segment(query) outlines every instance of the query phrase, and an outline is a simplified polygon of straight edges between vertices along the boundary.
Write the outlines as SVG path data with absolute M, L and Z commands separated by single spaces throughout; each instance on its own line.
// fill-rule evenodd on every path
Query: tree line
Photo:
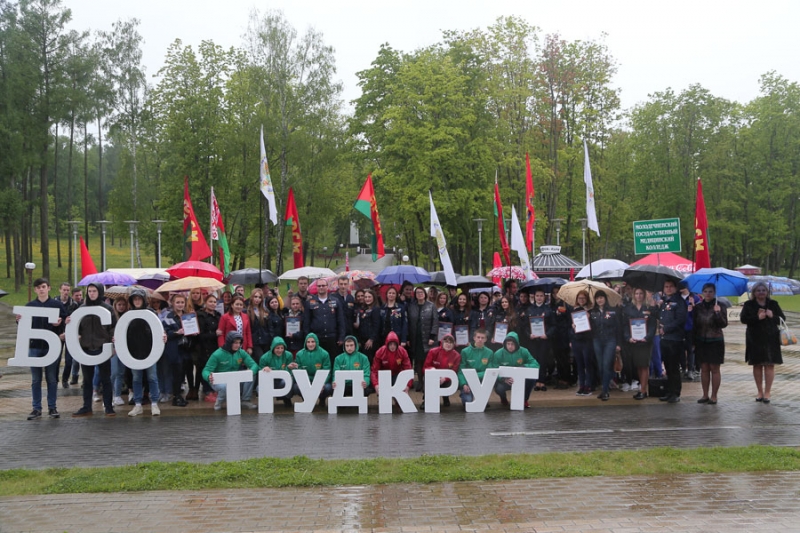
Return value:
M 213 185 L 224 217 L 235 268 L 254 265 L 261 254 L 263 267 L 284 270 L 288 246 L 283 224 L 270 225 L 258 184 L 258 132 L 262 125 L 281 219 L 289 186 L 294 187 L 307 258 L 348 241 L 351 222 L 367 229 L 352 205 L 367 174 L 372 172 L 387 248 L 402 248 L 412 263 L 436 269 L 437 254 L 429 233 L 428 190 L 432 190 L 455 269 L 464 273 L 478 270 L 476 218 L 483 218 L 484 265 L 498 246 L 492 208 L 493 181 L 497 178 L 508 219 L 512 203 L 524 214 L 525 154 L 529 153 L 536 191 L 536 246 L 555 243 L 557 226 L 564 253 L 579 258 L 585 205 L 583 141 L 589 145 L 601 236 L 590 240 L 591 257 L 633 259 L 632 220 L 681 217 L 684 255 L 692 256 L 696 179 L 703 179 L 708 216 L 712 264 L 733 267 L 749 262 L 792 275 L 797 267 L 800 140 L 800 86 L 772 71 L 762 75 L 760 95 L 749 103 L 730 102 L 695 84 L 678 92 L 668 88 L 625 111 L 613 82 L 618 64 L 604 39 L 569 41 L 516 17 L 502 17 L 483 29 L 444 32 L 439 43 L 409 52 L 382 45 L 371 64 L 358 73 L 361 94 L 346 108 L 336 73 L 335 52 L 316 29 L 298 32 L 280 11 L 250 12 L 241 46 L 226 49 L 209 40 L 195 47 L 174 40 L 166 52 L 163 65 L 149 80 L 143 64 L 138 20 L 120 20 L 105 31 L 68 30 L 71 12 L 60 0 L 0 1 L 0 213 L 6 246 L 7 274 L 19 285 L 37 239 L 46 277 L 52 260 L 71 262 L 71 249 L 61 250 L 61 238 L 69 235 L 67 221 L 80 219 L 84 238 L 96 238 L 95 221 L 109 219 L 116 235 L 127 233 L 126 220 L 139 220 L 135 248 L 156 246 L 155 219 L 164 219 L 163 250 L 166 259 L 182 260 L 182 182 L 188 174 L 197 216 L 205 232 L 208 225 L 207 193 Z

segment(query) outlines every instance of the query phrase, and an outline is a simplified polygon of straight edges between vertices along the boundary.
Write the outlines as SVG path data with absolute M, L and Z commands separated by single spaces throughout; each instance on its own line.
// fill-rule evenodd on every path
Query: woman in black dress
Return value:
M 745 302 L 740 315 L 741 321 L 747 326 L 746 333 L 746 349 L 745 358 L 747 363 L 753 366 L 753 373 L 758 393 L 755 401 L 767 404 L 771 402 L 771 389 L 775 372 L 774 365 L 782 364 L 780 332 L 778 327 L 781 319 L 786 319 L 778 303 L 770 298 L 767 284 L 758 281 L 751 290 L 751 299 Z

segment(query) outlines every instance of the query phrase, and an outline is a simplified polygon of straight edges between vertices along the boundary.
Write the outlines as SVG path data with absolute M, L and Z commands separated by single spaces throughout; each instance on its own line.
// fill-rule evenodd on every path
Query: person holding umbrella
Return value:
M 768 405 L 771 400 L 771 389 L 774 378 L 775 364 L 782 364 L 781 343 L 779 326 L 781 319 L 785 320 L 785 316 L 777 302 L 769 297 L 769 291 L 765 282 L 757 282 L 751 289 L 751 299 L 746 302 L 742 309 L 740 319 L 747 326 L 746 333 L 746 347 L 745 358 L 747 363 L 753 367 L 753 373 L 758 392 L 757 401 Z
M 663 286 L 663 295 L 659 310 L 659 331 L 661 339 L 661 354 L 667 374 L 667 393 L 658 400 L 673 403 L 680 403 L 681 387 L 680 363 L 684 350 L 684 328 L 687 317 L 687 304 L 677 291 L 677 283 L 672 279 L 666 279 Z
M 721 381 L 720 367 L 724 360 L 725 343 L 722 329 L 728 326 L 727 313 L 725 308 L 720 305 L 716 297 L 716 286 L 712 283 L 706 283 L 702 289 L 703 301 L 693 306 L 694 343 L 695 355 L 701 366 L 701 380 L 703 395 L 697 402 L 701 404 L 715 405 L 717 401 L 717 395 Z M 711 385 L 711 394 L 709 397 L 709 385 Z

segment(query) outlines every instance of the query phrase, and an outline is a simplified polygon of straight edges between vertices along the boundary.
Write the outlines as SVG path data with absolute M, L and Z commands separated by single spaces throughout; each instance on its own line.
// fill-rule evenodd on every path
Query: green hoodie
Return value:
M 467 380 L 462 371 L 467 368 L 471 369 L 475 369 L 480 380 L 483 381 L 484 376 L 486 369 L 491 367 L 492 361 L 494 354 L 491 349 L 485 346 L 480 349 L 476 348 L 473 344 L 461 350 L 461 362 L 458 374 L 459 386 L 463 386 L 467 384 Z
M 292 354 L 288 349 L 286 343 L 283 338 L 278 336 L 273 339 L 270 350 L 262 355 L 259 362 L 259 366 L 261 369 L 268 367 L 272 370 L 287 370 L 288 365 L 293 362 L 293 358 Z M 278 356 L 274 354 L 274 349 L 281 344 L 284 348 L 284 351 L 282 355 Z
M 306 370 L 311 381 L 313 381 L 316 371 L 321 370 L 331 370 L 331 363 L 329 353 L 320 347 L 317 335 L 313 333 L 309 333 L 304 342 L 303 349 L 299 350 L 294 358 L 298 366 L 297 370 Z M 313 338 L 317 343 L 316 347 L 313 351 L 309 351 L 306 347 L 306 343 L 309 338 Z M 330 382 L 332 376 L 329 374 L 326 382 Z
M 539 363 L 534 359 L 526 348 L 520 346 L 519 340 L 516 332 L 510 332 L 503 341 L 503 347 L 495 352 L 490 366 L 496 368 L 501 366 L 514 367 L 519 367 L 540 368 Z M 506 342 L 512 340 L 516 346 L 515 352 L 509 352 L 505 347 Z
M 203 377 L 207 382 L 211 373 L 239 371 L 242 365 L 247 366 L 255 375 L 259 370 L 259 366 L 255 363 L 247 352 L 241 349 L 234 353 L 229 352 L 224 347 L 218 349 L 212 353 L 202 372 Z
M 333 364 L 333 372 L 338 370 L 349 371 L 354 370 L 363 371 L 364 379 L 368 387 L 370 384 L 370 365 L 368 357 L 359 351 L 359 344 L 357 340 L 354 336 L 348 336 L 344 339 L 346 344 L 347 340 L 352 340 L 355 344 L 355 350 L 351 355 L 344 352 L 336 357 Z

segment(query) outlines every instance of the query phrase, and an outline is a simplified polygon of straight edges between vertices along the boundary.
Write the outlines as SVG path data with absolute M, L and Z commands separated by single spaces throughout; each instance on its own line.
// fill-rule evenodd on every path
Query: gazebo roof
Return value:
M 539 272 L 569 272 L 570 269 L 581 269 L 584 265 L 560 253 L 562 247 L 558 246 L 540 246 L 540 253 L 535 256 L 533 262 L 533 270 Z

